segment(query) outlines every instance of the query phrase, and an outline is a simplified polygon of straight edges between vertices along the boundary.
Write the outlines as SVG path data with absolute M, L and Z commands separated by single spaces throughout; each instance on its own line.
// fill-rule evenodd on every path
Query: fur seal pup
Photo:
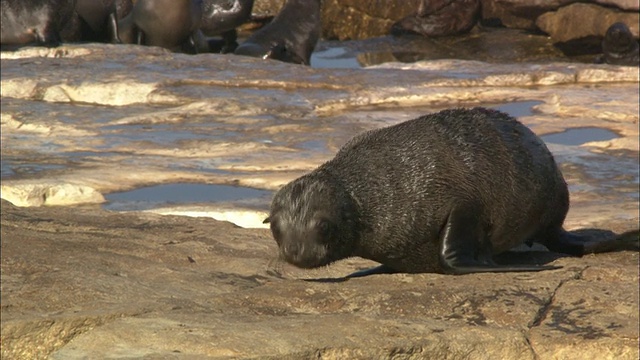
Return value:
M 636 66 L 640 65 L 640 47 L 627 25 L 621 22 L 617 22 L 609 27 L 602 42 L 602 46 L 603 54 L 595 62 L 617 65 Z
M 253 6 L 255 0 L 203 0 L 203 12 L 200 30 L 205 36 L 222 36 L 222 43 L 209 41 L 211 52 L 229 53 L 233 52 L 238 46 L 237 39 L 237 27 L 243 24 L 250 19 Z
M 60 31 L 73 15 L 74 7 L 74 0 L 33 0 L 29 1 L 19 0 L 2 0 L 2 5 L 0 9 L 0 44 L 4 45 L 13 45 L 17 46 L 31 44 L 50 46 L 58 46 L 61 40 Z
M 194 35 L 200 26 L 202 15 L 202 0 L 136 0 L 130 14 L 118 23 L 119 36 L 123 43 L 134 43 L 141 45 L 157 46 L 175 50 L 188 43 L 192 51 L 196 50 Z
M 452 35 L 463 33 L 468 31 L 476 24 L 480 10 L 480 0 L 424 0 L 420 2 L 417 13 L 406 17 L 393 24 L 390 31 L 392 35 L 398 36 L 409 33 L 419 34 L 428 37 L 432 37 Z
M 281 259 L 302 268 L 317 268 L 348 257 L 357 256 L 376 261 L 383 265 L 374 272 L 440 272 L 452 274 L 483 272 L 536 271 L 559 268 L 555 266 L 497 265 L 492 256 L 524 243 L 540 242 L 553 251 L 576 255 L 599 251 L 593 242 L 584 242 L 583 237 L 565 231 L 562 226 L 569 207 L 569 191 L 552 155 L 540 138 L 513 117 L 499 111 L 483 108 L 446 110 L 388 127 L 369 131 L 356 136 L 344 145 L 332 160 L 281 188 L 273 198 L 268 219 L 272 234 L 279 246 Z
M 238 55 L 250 56 L 308 65 L 310 64 L 310 58 L 320 36 L 321 28 L 320 12 L 321 0 L 287 0 L 280 12 L 270 23 L 254 33 L 233 52 Z

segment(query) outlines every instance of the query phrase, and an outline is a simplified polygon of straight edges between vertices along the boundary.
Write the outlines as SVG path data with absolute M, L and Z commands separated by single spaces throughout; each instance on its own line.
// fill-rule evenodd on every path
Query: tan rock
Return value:
M 613 9 L 592 4 L 576 3 L 561 8 L 556 11 L 546 13 L 538 17 L 535 24 L 543 31 L 549 34 L 554 42 L 566 42 L 572 40 L 577 40 L 591 36 L 603 37 L 610 25 L 616 22 L 623 22 L 628 25 L 634 36 L 638 37 L 640 16 L 639 12 L 621 12 Z M 586 27 L 585 24 L 591 24 Z
M 498 20 L 505 26 L 513 28 L 536 30 L 536 19 L 541 15 L 547 12 L 556 10 L 564 6 L 579 2 L 578 0 L 482 0 L 482 17 L 486 20 Z M 594 0 L 590 1 L 581 1 L 585 3 L 589 2 L 606 6 L 612 8 L 616 8 L 628 11 L 638 11 L 639 7 L 638 2 L 633 0 Z
M 90 187 L 85 185 L 79 185 L 67 183 L 61 183 L 49 181 L 38 182 L 34 181 L 22 182 L 15 184 L 11 181 L 3 181 L 0 194 L 1 198 L 8 201 L 17 206 L 67 205 L 101 203 L 105 201 L 101 193 Z
M 532 255 L 565 267 L 561 270 L 532 273 L 475 274 L 455 277 L 435 274 L 391 274 L 340 281 L 334 279 L 375 263 L 356 258 L 339 262 L 326 269 L 303 271 L 275 261 L 276 247 L 267 230 L 249 230 L 209 219 L 142 214 L 116 214 L 86 207 L 81 211 L 69 208 L 17 208 L 3 201 L 1 215 L 2 259 L 2 357 L 16 359 L 141 358 L 288 358 L 445 358 L 516 358 L 520 359 L 591 358 L 601 355 L 605 358 L 636 359 L 638 354 L 637 274 L 638 254 L 626 252 L 576 258 L 562 258 L 539 252 Z M 635 222 L 609 224 L 618 230 L 636 226 Z

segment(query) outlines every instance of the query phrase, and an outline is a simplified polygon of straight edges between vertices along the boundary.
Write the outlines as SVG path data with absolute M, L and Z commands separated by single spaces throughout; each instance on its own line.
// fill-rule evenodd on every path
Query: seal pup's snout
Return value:
M 320 242 L 318 242 L 317 235 L 312 231 L 296 229 L 289 229 L 280 233 L 280 237 L 277 241 L 279 244 L 281 256 L 287 262 L 301 268 L 313 268 L 325 265 L 329 262 L 325 260 L 328 252 L 327 247 Z
M 280 189 L 273 198 L 270 213 L 265 222 L 270 224 L 271 232 L 279 247 L 280 259 L 300 268 L 315 268 L 327 265 L 333 262 L 353 255 L 357 242 L 355 235 L 359 228 L 356 222 L 358 216 L 355 203 L 340 183 L 329 174 L 315 174 L 301 177 L 291 182 Z

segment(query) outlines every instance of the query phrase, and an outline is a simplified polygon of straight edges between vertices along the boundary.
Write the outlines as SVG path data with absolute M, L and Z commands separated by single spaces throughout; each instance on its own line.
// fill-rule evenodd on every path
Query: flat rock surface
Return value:
M 31 48 L 2 53 L 1 106 L 2 201 L 1 246 L 2 356 L 7 359 L 156 358 L 197 359 L 203 358 L 344 359 L 397 358 L 638 359 L 638 252 L 626 252 L 571 258 L 541 251 L 508 255 L 519 262 L 551 262 L 564 268 L 535 274 L 422 275 L 378 275 L 344 281 L 343 276 L 376 264 L 355 258 L 313 271 L 301 271 L 278 261 L 275 243 L 267 230 L 242 228 L 212 219 L 157 215 L 147 211 L 218 217 L 246 227 L 261 227 L 272 191 L 331 157 L 344 142 L 359 132 L 396 123 L 447 107 L 483 105 L 509 112 L 544 138 L 560 165 L 571 190 L 571 205 L 566 228 L 628 231 L 638 227 L 638 68 L 548 61 L 508 62 L 445 59 L 407 63 L 397 61 L 364 68 L 314 68 L 228 55 L 182 55 L 151 47 L 100 45 L 66 45 L 55 49 Z M 143 210 L 148 212 L 119 213 L 102 209 L 105 199 L 112 210 Z M 240 190 L 242 202 L 232 196 Z
M 298 270 L 276 260 L 276 246 L 266 229 L 245 229 L 211 219 L 170 216 L 143 213 L 117 214 L 94 208 L 18 208 L 2 200 L 2 357 L 9 359 L 79 359 L 90 358 L 133 359 L 256 358 L 324 359 L 380 358 L 638 359 L 638 252 L 624 252 L 572 258 L 546 252 L 511 254 L 525 261 L 549 261 L 563 269 L 536 273 L 475 274 L 456 277 L 436 274 L 406 274 L 376 275 L 344 281 L 341 276 L 376 264 L 357 258 L 342 261 L 326 268 L 310 271 Z M 634 226 L 629 221 L 610 224 L 619 232 Z

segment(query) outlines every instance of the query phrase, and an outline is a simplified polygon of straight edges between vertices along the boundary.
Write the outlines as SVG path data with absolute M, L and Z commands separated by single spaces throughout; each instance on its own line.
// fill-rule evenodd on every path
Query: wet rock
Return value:
M 340 282 L 339 277 L 376 264 L 357 258 L 341 261 L 325 269 L 305 271 L 274 261 L 277 249 L 267 230 L 246 230 L 209 219 L 142 214 L 117 214 L 86 207 L 81 212 L 70 208 L 18 208 L 1 201 L 3 358 L 37 358 L 70 359 L 88 357 L 141 359 L 150 357 L 193 358 L 391 358 L 399 354 L 422 358 L 458 357 L 479 354 L 476 358 L 573 359 L 636 359 L 638 355 L 637 273 L 638 253 L 626 252 L 564 259 L 542 251 L 522 256 L 546 258 L 564 269 L 537 273 L 476 274 L 454 277 L 435 274 L 384 274 Z M 610 221 L 608 226 L 619 231 L 638 225 L 635 221 Z
M 548 37 L 524 33 L 517 30 L 501 28 L 484 28 L 475 30 L 467 34 L 435 38 L 427 38 L 415 36 L 407 37 L 385 37 L 358 41 L 358 62 L 364 66 L 369 66 L 392 62 L 413 63 L 423 60 L 453 59 L 482 61 L 500 63 L 525 62 L 576 61 L 569 58 L 553 45 Z M 345 43 L 330 42 L 337 47 Z
M 489 62 L 466 60 L 440 60 L 376 65 L 366 69 L 326 69 L 303 67 L 237 56 L 209 54 L 190 56 L 152 47 L 89 44 L 59 47 L 57 58 L 52 49 L 34 48 L 2 53 L 2 196 L 17 204 L 40 206 L 69 193 L 68 203 L 101 202 L 101 198 L 88 192 L 60 192 L 59 185 L 92 189 L 103 195 L 154 185 L 179 183 L 222 184 L 273 190 L 332 157 L 340 146 L 358 132 L 395 123 L 448 107 L 534 101 L 535 112 L 523 120 L 538 133 L 562 132 L 570 128 L 587 126 L 608 129 L 620 135 L 619 139 L 593 142 L 577 151 L 586 157 L 599 150 L 605 160 L 587 166 L 586 175 L 570 182 L 571 186 L 617 189 L 612 199 L 625 204 L 638 180 L 623 172 L 602 183 L 591 179 L 593 173 L 614 173 L 600 164 L 618 164 L 615 169 L 633 169 L 620 165 L 637 159 L 637 153 L 615 153 L 616 149 L 637 150 L 638 69 L 605 65 L 553 63 L 498 63 L 498 58 L 514 59 L 497 52 L 480 54 Z M 260 208 L 251 209 L 254 215 L 235 213 L 216 202 L 204 201 L 191 205 L 199 210 L 177 210 L 173 213 L 210 214 L 247 226 L 261 226 Z M 353 53 L 370 49 L 395 48 L 416 50 L 420 47 L 388 37 L 388 43 L 340 43 Z M 571 166 L 584 163 L 572 150 L 559 159 Z M 459 43 L 474 50 L 471 37 Z M 517 54 L 517 48 L 498 48 Z M 508 31 L 494 38 L 510 37 Z
M 576 3 L 561 8 L 556 11 L 546 13 L 536 18 L 536 25 L 543 31 L 549 34 L 556 45 L 563 49 L 565 53 L 573 54 L 580 53 L 598 53 L 602 52 L 601 42 L 609 27 L 616 22 L 622 22 L 628 25 L 633 35 L 638 38 L 640 15 L 637 11 L 633 12 L 621 12 L 613 9 L 592 4 Z M 592 24 L 588 27 L 584 24 Z

